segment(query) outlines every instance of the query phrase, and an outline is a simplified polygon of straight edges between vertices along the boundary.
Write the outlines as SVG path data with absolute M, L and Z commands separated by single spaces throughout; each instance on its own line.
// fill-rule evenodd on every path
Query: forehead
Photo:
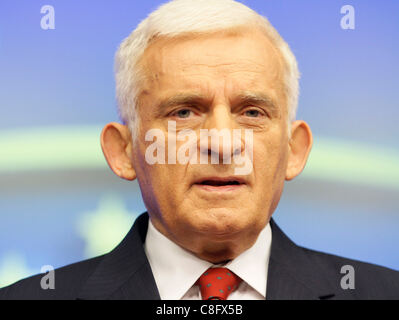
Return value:
M 199 91 L 203 94 L 213 96 L 222 92 L 226 95 L 251 89 L 264 92 L 279 100 L 283 90 L 283 75 L 284 70 L 281 55 L 269 38 L 261 32 L 252 30 L 252 32 L 248 31 L 228 33 L 217 33 L 205 35 L 188 35 L 176 38 L 160 38 L 154 41 L 147 49 L 144 54 L 141 62 L 146 78 L 142 86 L 142 92 L 152 96 L 171 94 L 177 91 L 181 92 L 186 90 Z

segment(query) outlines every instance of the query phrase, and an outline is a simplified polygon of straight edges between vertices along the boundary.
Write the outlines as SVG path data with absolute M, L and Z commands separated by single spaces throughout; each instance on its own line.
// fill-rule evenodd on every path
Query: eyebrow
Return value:
M 269 111 L 271 116 L 276 117 L 280 116 L 280 110 L 278 105 L 273 98 L 272 98 L 268 95 L 263 93 L 246 91 L 238 95 L 236 99 L 240 101 L 239 104 L 259 104 L 265 107 Z
M 247 104 L 260 104 L 264 106 L 270 112 L 271 116 L 279 116 L 280 112 L 279 108 L 276 102 L 271 97 L 263 93 L 246 91 L 233 98 L 239 101 L 238 105 Z M 182 93 L 168 98 L 164 100 L 159 103 L 156 109 L 156 116 L 160 116 L 169 108 L 174 106 L 183 105 L 197 104 L 204 101 L 209 100 L 204 95 L 195 93 Z
M 166 99 L 160 102 L 157 108 L 157 116 L 158 116 L 162 115 L 164 111 L 171 107 L 181 105 L 188 105 L 198 103 L 201 101 L 207 100 L 206 99 L 204 95 L 194 93 L 190 93 L 188 94 L 178 94 L 169 98 Z

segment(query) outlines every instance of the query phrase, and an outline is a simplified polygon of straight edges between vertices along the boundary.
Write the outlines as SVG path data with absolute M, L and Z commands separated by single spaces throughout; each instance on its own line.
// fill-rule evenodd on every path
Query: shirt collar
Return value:
M 233 260 L 224 265 L 224 267 L 228 268 L 265 298 L 266 294 L 267 277 L 271 246 L 271 242 L 272 238 L 271 233 L 271 228 L 268 223 L 260 233 L 256 241 L 253 246 L 242 253 Z
M 166 300 L 176 300 L 181 299 L 184 295 L 195 283 L 200 276 L 209 268 L 216 265 L 201 259 L 173 242 L 158 231 L 153 225 L 150 218 L 144 248 L 148 259 L 156 282 L 161 299 Z M 253 246 L 242 253 L 233 260 L 224 265 L 240 277 L 244 281 L 263 296 L 266 297 L 266 289 L 267 273 L 271 244 L 271 229 L 269 223 L 263 230 L 262 230 Z

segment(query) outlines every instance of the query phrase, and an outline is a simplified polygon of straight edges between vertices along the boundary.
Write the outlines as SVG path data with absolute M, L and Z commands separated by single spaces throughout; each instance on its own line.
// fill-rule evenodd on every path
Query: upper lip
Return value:
M 219 184 L 223 185 L 228 183 L 235 184 L 246 184 L 246 180 L 241 177 L 233 176 L 224 177 L 208 176 L 210 177 L 205 177 L 198 179 L 193 183 L 196 184 Z

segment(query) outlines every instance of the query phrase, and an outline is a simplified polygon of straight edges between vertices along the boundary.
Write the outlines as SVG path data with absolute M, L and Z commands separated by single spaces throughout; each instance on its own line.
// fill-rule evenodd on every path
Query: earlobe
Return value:
M 134 180 L 136 177 L 136 173 L 133 166 L 132 153 L 132 143 L 130 131 L 127 126 L 113 122 L 107 124 L 103 129 L 101 135 L 101 145 L 103 153 L 111 170 L 120 177 L 127 180 Z
M 289 151 L 287 167 L 286 174 L 286 180 L 292 180 L 301 173 L 305 166 L 310 152 L 312 147 L 313 141 L 312 133 L 310 127 L 305 121 L 299 120 L 292 123 L 291 132 L 291 138 L 289 144 Z

